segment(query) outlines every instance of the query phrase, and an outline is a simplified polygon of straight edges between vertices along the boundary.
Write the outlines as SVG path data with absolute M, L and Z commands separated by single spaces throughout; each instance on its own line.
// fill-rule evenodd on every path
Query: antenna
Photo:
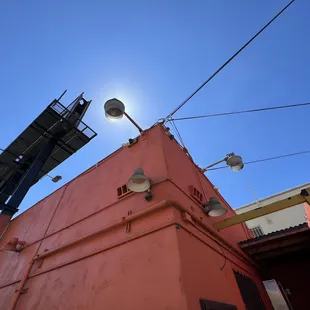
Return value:
M 247 184 L 247 186 L 255 201 L 258 206 L 258 207 L 262 207 L 260 202 L 253 189 L 250 184 Z
M 247 186 L 250 192 L 254 198 L 258 207 L 261 208 L 263 207 L 260 202 L 253 189 L 250 184 L 247 184 Z M 272 224 L 272 221 L 266 214 L 265 218 L 268 224 Z

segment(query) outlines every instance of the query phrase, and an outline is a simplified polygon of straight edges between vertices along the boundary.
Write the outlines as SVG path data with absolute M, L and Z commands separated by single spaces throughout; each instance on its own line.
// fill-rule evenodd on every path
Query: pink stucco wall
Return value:
M 17 300 L 15 309 L 110 309 L 151 309 L 181 309 L 199 310 L 199 298 L 206 298 L 237 305 L 239 309 L 245 309 L 232 270 L 241 270 L 256 281 L 268 309 L 270 305 L 252 261 L 238 248 L 238 242 L 248 238 L 248 230 L 241 224 L 217 233 L 212 225 L 218 219 L 210 218 L 203 213 L 199 204 L 190 194 L 189 186 L 194 186 L 208 197 L 216 196 L 230 209 L 226 217 L 232 216 L 234 212 L 205 176 L 199 172 L 194 163 L 174 140 L 170 140 L 161 126 L 157 125 L 146 132 L 134 146 L 120 149 L 14 219 L 0 241 L 0 247 L 14 236 L 26 242 L 26 247 L 22 252 L 14 254 L 0 253 L 0 310 L 12 309 L 12 301 Z M 116 189 L 125 184 L 136 167 L 141 167 L 154 184 L 152 188 L 153 200 L 148 203 L 144 198 L 145 193 L 130 193 L 119 200 Z M 35 260 L 28 275 L 27 267 L 36 255 L 50 251 L 102 228 L 113 227 L 101 233 L 40 259 Z M 126 232 L 128 214 L 138 215 L 130 224 L 130 231 Z M 22 294 L 18 290 L 22 279 L 26 280 L 22 288 Z M 188 218 L 195 220 L 189 222 L 184 216 L 185 211 Z M 124 221 L 124 224 L 113 225 L 118 221 Z

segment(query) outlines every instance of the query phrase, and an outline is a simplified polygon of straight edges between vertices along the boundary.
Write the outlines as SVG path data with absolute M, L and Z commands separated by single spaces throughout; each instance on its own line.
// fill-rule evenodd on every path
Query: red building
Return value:
M 200 171 L 189 156 L 174 139 L 170 139 L 164 127 L 157 125 L 143 133 L 138 142 L 129 147 L 121 148 L 11 221 L 1 240 L 0 248 L 14 238 L 25 242 L 25 249 L 16 253 L 0 253 L 0 310 L 17 309 L 21 310 L 36 309 L 124 309 L 128 310 L 147 309 L 151 310 L 178 309 L 273 309 L 259 275 L 258 265 L 240 249 L 239 242 L 252 236 L 243 223 L 218 232 L 213 227 L 214 222 L 236 214 L 211 183 Z M 151 181 L 152 199 L 145 200 L 146 193 L 133 193 L 125 186 L 135 168 L 142 168 Z M 225 216 L 218 218 L 210 217 L 203 212 L 201 204 L 211 197 L 216 197 L 229 210 Z

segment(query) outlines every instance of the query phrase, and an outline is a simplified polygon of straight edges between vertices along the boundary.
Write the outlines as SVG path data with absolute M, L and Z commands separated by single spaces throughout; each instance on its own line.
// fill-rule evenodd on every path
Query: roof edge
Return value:
M 259 200 L 258 199 L 259 204 L 261 202 L 263 202 L 269 199 L 276 198 L 276 197 L 290 192 L 291 191 L 298 190 L 299 188 L 301 189 L 305 188 L 310 187 L 310 182 L 309 182 L 289 189 L 278 193 L 264 198 Z M 247 208 L 253 205 L 257 205 L 257 201 L 256 201 L 254 201 L 250 203 L 242 206 L 238 208 L 234 209 L 235 210 L 240 210 L 246 208 Z

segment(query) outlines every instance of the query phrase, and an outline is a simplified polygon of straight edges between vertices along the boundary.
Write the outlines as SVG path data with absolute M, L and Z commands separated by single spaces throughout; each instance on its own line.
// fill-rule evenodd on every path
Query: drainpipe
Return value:
M 196 222 L 200 225 L 210 234 L 210 238 L 217 243 L 222 243 L 226 248 L 229 251 L 240 258 L 245 260 L 251 264 L 253 264 L 253 261 L 249 259 L 245 253 L 235 248 L 221 236 L 219 235 L 209 227 L 195 214 L 190 210 L 182 206 L 179 202 L 175 201 L 167 200 L 163 200 L 147 208 L 126 217 L 124 217 L 120 220 L 105 226 L 101 228 L 83 236 L 74 240 L 59 246 L 59 247 L 46 251 L 36 255 L 33 259 L 34 260 L 42 259 L 79 243 L 121 225 L 125 224 L 150 213 L 158 210 L 164 207 L 172 206 L 176 207 L 179 211 L 188 213 Z
M 210 238 L 218 244 L 222 243 L 222 247 L 224 245 L 226 249 L 241 259 L 251 264 L 255 264 L 247 257 L 245 253 L 237 250 L 222 237 L 218 235 L 204 223 L 202 221 L 198 216 L 186 208 L 182 206 L 179 202 L 175 201 L 167 200 L 163 200 L 147 208 L 137 212 L 134 214 L 124 217 L 120 220 L 110 224 L 74 240 L 59 246 L 55 248 L 40 254 L 35 255 L 29 264 L 21 281 L 19 287 L 16 291 L 9 310 L 14 310 L 16 306 L 21 293 L 23 292 L 23 288 L 30 274 L 33 265 L 36 261 L 47 257 L 79 243 L 93 237 L 119 226 L 123 225 L 136 219 L 142 217 L 158 210 L 165 207 L 174 206 L 179 210 L 188 214 L 200 225 L 208 232 L 210 233 Z
M 105 226 L 101 228 L 83 236 L 79 238 L 64 244 L 58 247 L 42 253 L 41 254 L 37 254 L 33 259 L 34 260 L 42 259 L 55 253 L 63 250 L 76 244 L 98 235 L 114 228 L 121 225 L 125 224 L 143 216 L 144 216 L 159 209 L 173 204 L 174 203 L 166 200 L 163 200 L 163 201 L 156 203 L 148 208 L 144 209 L 126 217 L 124 217 L 120 220 L 113 223 Z
M 65 249 L 78 243 L 98 235 L 106 231 L 116 227 L 127 223 L 135 219 L 150 213 L 154 211 L 169 205 L 171 203 L 165 200 L 158 203 L 156 203 L 148 208 L 131 215 L 124 217 L 120 220 L 113 223 L 105 226 L 97 230 L 85 235 L 82 237 L 69 242 L 49 251 L 38 254 L 33 257 L 28 266 L 25 272 L 17 290 L 16 291 L 10 306 L 9 310 L 15 310 L 16 305 L 23 290 L 23 288 L 30 274 L 32 268 L 36 260 L 42 259 L 55 253 Z
M 32 260 L 28 265 L 28 266 L 20 283 L 18 288 L 15 292 L 15 294 L 11 303 L 9 310 L 14 310 L 17 304 L 19 298 L 23 290 L 24 285 L 28 278 L 31 270 L 34 263 L 34 260 Z

